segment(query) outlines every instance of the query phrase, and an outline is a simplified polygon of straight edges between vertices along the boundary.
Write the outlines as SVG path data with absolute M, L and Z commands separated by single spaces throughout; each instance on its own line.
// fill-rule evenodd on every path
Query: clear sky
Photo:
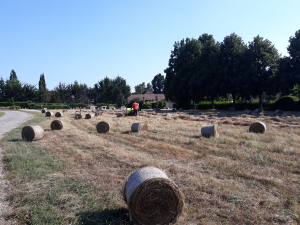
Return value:
M 44 73 L 48 90 L 52 90 L 60 82 L 69 84 L 76 81 L 92 86 L 105 77 L 113 78 L 120 76 L 126 80 L 133 90 L 136 85 L 143 82 L 148 83 L 159 73 L 164 74 L 174 42 L 187 38 L 197 38 L 204 33 L 212 34 L 217 41 L 222 42 L 224 37 L 234 32 L 241 37 L 245 43 L 252 41 L 254 37 L 258 35 L 271 41 L 282 55 L 288 55 L 287 50 L 289 37 L 294 36 L 296 31 L 300 29 L 300 0 L 135 0 L 25 0 L 0 0 L 0 77 L 7 79 L 12 69 L 16 71 L 19 80 L 38 86 L 40 74 Z

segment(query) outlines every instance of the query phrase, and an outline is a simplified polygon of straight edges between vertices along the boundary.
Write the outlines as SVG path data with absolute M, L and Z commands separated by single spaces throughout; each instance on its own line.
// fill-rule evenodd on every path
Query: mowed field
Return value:
M 186 112 L 165 112 L 159 113 L 143 111 L 136 117 L 116 117 L 117 111 L 107 111 L 100 116 L 89 119 L 74 120 L 75 110 L 69 110 L 60 118 L 46 118 L 39 113 L 35 122 L 44 128 L 44 139 L 31 143 L 23 142 L 20 138 L 20 129 L 11 134 L 1 144 L 6 152 L 4 160 L 6 164 L 7 176 L 11 183 L 10 196 L 14 209 L 8 216 L 15 219 L 20 224 L 130 224 L 128 211 L 122 195 L 124 184 L 131 173 L 144 166 L 154 166 L 164 171 L 178 186 L 184 195 L 185 204 L 184 211 L 177 224 L 300 224 L 300 113 L 290 113 L 280 117 L 271 112 L 265 112 L 258 115 L 246 115 L 241 112 L 213 111 L 197 111 L 192 115 Z M 219 138 L 206 138 L 201 135 L 201 126 L 217 124 L 219 128 Z M 263 134 L 248 133 L 249 125 L 257 120 L 266 123 L 267 131 Z M 137 133 L 131 132 L 131 125 L 135 122 L 146 122 L 150 130 Z M 96 124 L 101 121 L 109 122 L 111 128 L 109 133 L 101 134 L 96 132 Z M 63 120 L 64 128 L 58 131 L 52 131 L 49 126 L 54 119 Z M 82 114 L 92 112 L 88 110 Z M 21 162 L 15 162 L 16 158 Z

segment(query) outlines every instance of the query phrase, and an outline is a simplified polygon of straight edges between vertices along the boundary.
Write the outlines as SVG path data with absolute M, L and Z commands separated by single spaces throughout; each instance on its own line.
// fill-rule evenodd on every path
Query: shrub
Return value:
M 143 103 L 141 107 L 141 109 L 152 109 L 152 103 Z
M 275 103 L 276 108 L 279 109 L 286 111 L 300 110 L 299 105 L 299 99 L 297 97 L 293 96 L 283 96 L 282 98 L 278 99 Z
M 87 104 L 81 103 L 70 103 L 69 106 L 69 108 L 77 108 L 75 107 L 87 108 Z
M 14 105 L 16 106 L 10 106 L 9 109 L 17 109 L 15 110 L 20 109 L 21 109 L 21 107 Z

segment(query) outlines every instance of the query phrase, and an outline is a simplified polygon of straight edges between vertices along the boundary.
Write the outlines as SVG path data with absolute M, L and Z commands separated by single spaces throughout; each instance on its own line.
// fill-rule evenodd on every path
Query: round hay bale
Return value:
M 82 115 L 80 114 L 75 114 L 75 118 L 74 116 L 75 120 L 82 119 Z
M 61 112 L 56 112 L 55 115 L 55 117 L 62 117 L 63 113 Z
M 55 114 L 53 112 L 47 111 L 45 115 L 47 116 L 45 117 L 51 117 Z
M 124 113 L 120 112 L 122 113 L 117 113 L 117 117 L 120 117 L 124 116 Z
M 147 123 L 141 122 L 135 122 L 137 123 L 133 123 L 131 127 L 132 132 L 146 131 L 148 130 L 148 126 Z
M 99 122 L 96 126 L 97 132 L 100 133 L 105 133 L 109 132 L 110 128 L 110 125 L 106 122 L 103 121 Z
M 255 109 L 255 111 L 254 112 L 258 114 L 262 112 L 262 110 L 260 109 Z
M 81 112 L 77 111 L 76 110 L 75 114 L 81 114 Z
M 46 110 L 44 109 L 43 108 L 42 113 L 46 113 Z
M 179 111 L 182 112 L 183 110 L 183 108 L 179 108 Z
M 184 202 L 183 194 L 175 183 L 171 180 L 168 177 L 163 171 L 153 167 L 144 167 L 133 173 L 126 182 L 124 190 L 124 199 L 128 206 L 131 220 L 137 224 L 172 224 L 176 223 L 183 210 Z
M 279 115 L 283 115 L 284 113 L 284 111 L 279 109 L 278 109 L 274 112 Z
M 22 139 L 25 141 L 34 141 L 43 139 L 44 131 L 42 127 L 38 125 L 33 125 L 31 126 L 27 126 L 23 127 L 22 132 Z
M 245 110 L 245 114 L 249 115 L 253 112 L 251 110 Z
M 219 129 L 217 125 L 204 125 L 203 127 L 202 125 L 201 132 L 202 136 L 207 137 L 211 137 L 211 136 L 215 137 L 219 137 Z
M 252 123 L 249 128 L 249 132 L 260 133 L 264 133 L 266 130 L 266 125 L 262 122 L 254 122 L 256 123 Z
M 63 127 L 63 122 L 60 120 L 56 120 L 52 121 L 50 126 L 51 130 L 61 130 Z
M 85 119 L 90 119 L 94 117 L 94 114 L 86 114 L 85 117 Z

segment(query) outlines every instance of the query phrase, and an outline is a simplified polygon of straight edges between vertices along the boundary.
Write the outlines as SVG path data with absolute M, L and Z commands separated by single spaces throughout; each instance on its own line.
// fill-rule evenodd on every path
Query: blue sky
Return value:
M 110 0 L 88 0 L 84 1 L 52 0 L 0 0 L 0 77 L 8 78 L 11 70 L 15 70 L 20 81 L 38 85 L 40 74 L 44 73 L 48 90 L 52 90 L 59 82 L 72 83 L 76 80 L 91 86 L 105 77 L 113 78 L 120 76 L 126 80 L 133 90 L 137 84 L 150 82 L 156 74 L 160 73 L 164 75 L 164 69 L 168 66 L 168 62 L 174 42 L 186 38 L 197 38 L 204 33 L 212 34 L 217 41 L 222 42 L 224 37 L 234 32 L 241 37 L 245 43 L 252 41 L 255 36 L 259 35 L 271 41 L 282 55 L 288 55 L 287 50 L 289 36 L 294 36 L 296 31 L 300 29 L 300 0 L 294 0 L 180 0 L 128 0 L 124 1 Z

